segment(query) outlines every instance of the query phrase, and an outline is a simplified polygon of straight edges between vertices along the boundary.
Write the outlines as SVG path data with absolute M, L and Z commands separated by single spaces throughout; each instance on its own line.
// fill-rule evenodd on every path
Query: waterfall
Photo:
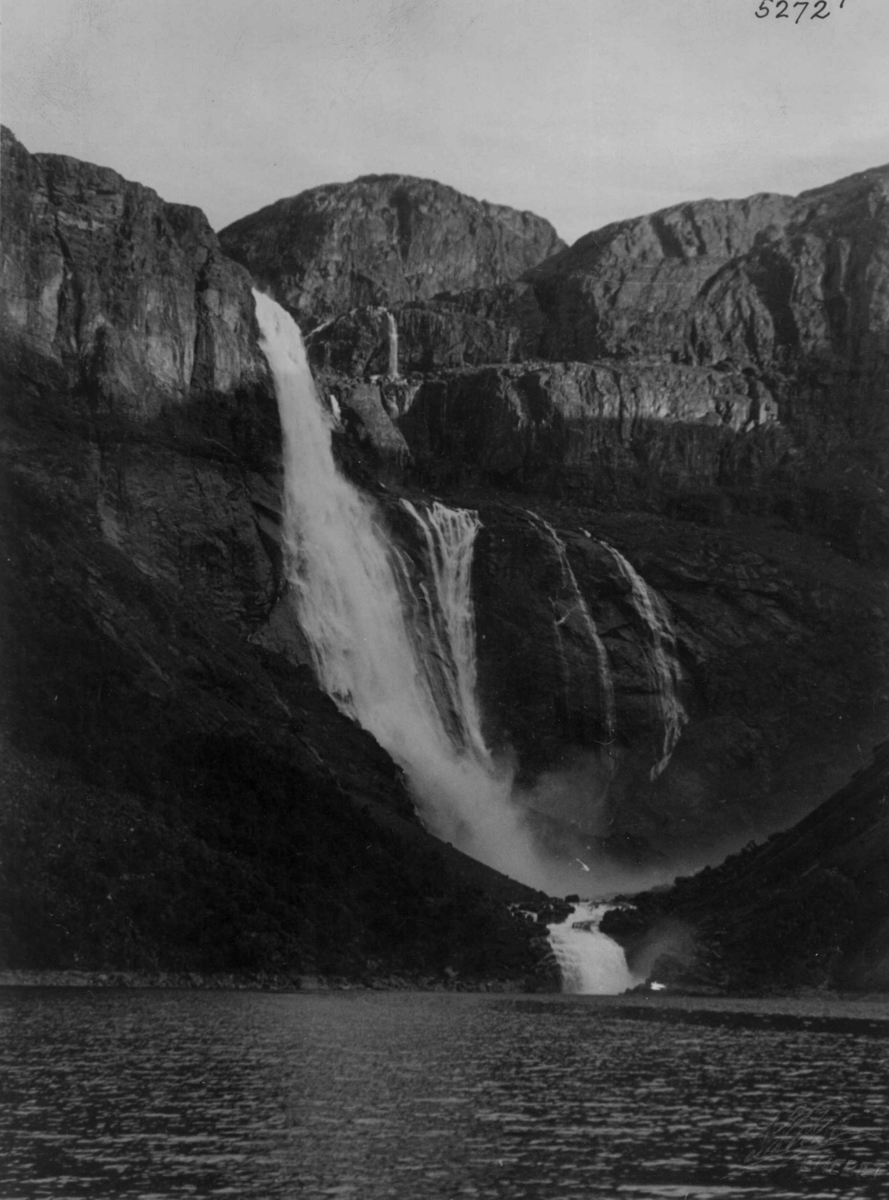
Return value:
M 412 581 L 412 564 L 389 537 L 382 510 L 338 472 L 331 450 L 332 415 L 317 396 L 298 328 L 288 314 L 267 296 L 254 292 L 262 346 L 274 377 L 283 437 L 284 471 L 284 550 L 287 575 L 300 624 L 308 639 L 317 680 L 342 710 L 368 730 L 403 768 L 424 823 L 437 836 L 502 872 L 546 891 L 552 887 L 553 874 L 535 852 L 521 814 L 511 801 L 512 775 L 497 765 L 484 742 L 475 696 L 474 622 L 469 587 L 473 541 L 479 525 L 476 515 L 436 504 L 425 514 L 408 502 L 405 507 L 424 534 L 429 582 L 421 585 L 419 602 Z
M 284 493 L 282 539 L 288 590 L 309 643 L 316 678 L 342 711 L 369 731 L 403 769 L 425 826 L 437 836 L 501 872 L 552 895 L 577 886 L 578 868 L 573 863 L 545 857 L 536 847 L 520 807 L 513 800 L 513 776 L 495 760 L 484 739 L 476 692 L 475 624 L 470 588 L 473 547 L 480 524 L 476 513 L 434 503 L 428 506 L 402 501 L 403 510 L 421 533 L 421 554 L 410 556 L 391 539 L 383 510 L 338 472 L 330 445 L 335 415 L 316 392 L 298 328 L 288 314 L 271 299 L 254 291 L 261 343 L 275 382 L 283 439 Z M 554 950 L 563 969 L 566 990 L 616 992 L 632 985 L 619 947 L 595 929 L 596 909 L 581 905 L 570 921 L 549 930 Z M 542 522 L 558 554 L 565 601 L 556 626 L 577 625 L 596 650 L 610 728 L 613 724 L 613 701 L 604 650 L 556 531 Z
M 572 913 L 565 921 L 548 926 L 550 943 L 562 974 L 563 992 L 574 993 L 616 995 L 628 990 L 638 982 L 628 968 L 623 950 L 618 944 L 599 930 L 598 925 L 608 905 L 581 902 L 574 905 Z
M 425 609 L 425 622 L 431 641 L 432 657 L 426 656 L 441 682 L 436 694 L 441 697 L 437 707 L 445 720 L 454 726 L 453 740 L 458 748 L 474 755 L 479 761 L 490 765 L 491 757 L 481 732 L 481 719 L 476 697 L 475 619 L 471 596 L 471 570 L 474 542 L 480 523 L 475 512 L 450 509 L 436 501 L 424 515 L 409 500 L 401 500 L 402 505 L 422 531 L 432 580 L 432 592 L 425 582 L 418 585 Z
M 649 635 L 649 644 L 645 658 L 650 683 L 656 695 L 663 726 L 663 740 L 660 758 L 650 772 L 650 777 L 653 781 L 661 774 L 668 764 L 688 717 L 678 695 L 681 673 L 675 654 L 675 636 L 667 609 L 660 597 L 645 581 L 621 553 L 607 543 L 602 543 L 614 559 L 622 576 L 630 585 L 632 602 Z
M 570 563 L 564 543 L 552 526 L 537 514 L 528 512 L 528 516 L 545 532 L 555 551 L 559 565 L 563 591 L 567 600 L 563 599 L 557 606 L 561 611 L 554 621 L 554 626 L 567 703 L 570 681 L 563 641 L 563 627 L 575 627 L 594 649 L 600 690 L 605 710 L 605 727 L 608 739 L 612 739 L 615 729 L 615 706 L 613 686 L 606 650 Z
M 398 329 L 394 315 L 390 312 L 386 310 L 387 323 L 388 345 L 388 375 L 393 378 L 397 378 L 399 373 Z

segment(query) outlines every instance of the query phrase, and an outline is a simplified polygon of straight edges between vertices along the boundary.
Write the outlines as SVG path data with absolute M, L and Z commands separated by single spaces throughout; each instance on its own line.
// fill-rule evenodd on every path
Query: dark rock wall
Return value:
M 403 301 L 428 299 L 439 292 L 491 286 L 513 279 L 564 246 L 549 223 L 531 213 L 476 200 L 433 181 L 404 176 L 365 176 L 347 184 L 330 184 L 284 199 L 228 226 L 219 236 L 226 253 L 249 268 L 255 279 L 308 326 L 361 305 L 390 305 Z
M 419 382 L 399 423 L 419 469 L 432 479 L 484 477 L 511 486 L 615 505 L 649 500 L 662 506 L 673 493 L 739 482 L 752 486 L 763 481 L 787 452 L 789 439 L 776 420 L 776 405 L 767 388 L 737 371 L 670 365 L 651 367 L 620 363 L 541 363 L 440 373 Z

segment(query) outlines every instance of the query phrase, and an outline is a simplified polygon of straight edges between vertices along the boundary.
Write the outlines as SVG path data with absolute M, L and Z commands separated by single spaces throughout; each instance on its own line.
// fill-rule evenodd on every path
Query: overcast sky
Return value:
M 813 19 L 816 3 L 789 5 L 790 19 L 754 16 L 760 0 L 3 0 L 2 118 L 31 151 L 62 152 L 99 163 L 155 188 L 165 199 L 199 205 L 217 228 L 284 195 L 369 173 L 403 173 L 436 178 L 476 197 L 536 211 L 571 242 L 594 227 L 691 198 L 743 196 L 758 191 L 797 192 L 889 160 L 889 0 L 822 0 L 827 19 Z M 763 0 L 774 14 L 779 0 Z

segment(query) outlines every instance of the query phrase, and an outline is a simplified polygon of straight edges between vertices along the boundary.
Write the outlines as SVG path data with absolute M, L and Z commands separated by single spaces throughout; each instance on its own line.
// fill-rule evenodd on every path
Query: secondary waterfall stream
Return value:
M 474 512 L 450 509 L 436 501 L 425 514 L 408 500 L 401 500 L 402 505 L 411 515 L 423 534 L 431 576 L 432 589 L 423 581 L 417 589 L 422 599 L 432 657 L 421 649 L 425 670 L 440 682 L 435 689 L 437 711 L 449 729 L 455 749 L 472 755 L 489 769 L 494 770 L 490 753 L 484 740 L 476 695 L 475 621 L 471 597 L 471 568 L 475 538 L 481 523 Z
M 391 538 L 382 509 L 338 472 L 330 443 L 334 415 L 319 401 L 297 325 L 274 300 L 254 291 L 262 347 L 274 377 L 282 429 L 284 464 L 283 541 L 287 578 L 319 683 L 343 711 L 370 732 L 404 770 L 426 828 L 475 858 L 528 885 L 553 894 L 561 885 L 559 866 L 539 854 L 519 806 L 512 800 L 512 771 L 496 762 L 485 743 L 475 693 L 475 634 L 470 579 L 473 546 L 479 523 L 476 514 L 435 503 L 426 509 L 404 500 L 402 505 L 423 534 L 426 575 Z
M 646 668 L 661 716 L 663 727 L 663 740 L 659 759 L 651 769 L 650 776 L 654 781 L 666 768 L 688 718 L 678 694 L 681 672 L 675 655 L 676 641 L 669 615 L 662 600 L 621 553 L 606 543 L 602 543 L 612 556 L 621 575 L 630 586 L 633 605 L 647 632 L 649 642 L 646 655 Z
M 612 740 L 615 730 L 615 706 L 613 686 L 607 653 L 569 560 L 565 544 L 551 524 L 537 514 L 528 511 L 528 517 L 543 531 L 550 542 L 557 559 L 561 576 L 562 592 L 556 605 L 560 613 L 553 622 L 563 670 L 564 686 L 568 689 L 572 683 L 562 643 L 564 627 L 574 625 L 578 627 L 582 637 L 592 646 L 596 660 L 600 697 L 604 711 L 604 728 L 607 740 Z

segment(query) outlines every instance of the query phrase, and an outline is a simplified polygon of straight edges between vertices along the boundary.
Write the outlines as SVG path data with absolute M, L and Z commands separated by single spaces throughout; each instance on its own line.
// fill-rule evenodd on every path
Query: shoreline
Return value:
M 503 994 L 561 994 L 557 989 L 530 985 L 530 980 L 489 980 L 414 978 L 394 974 L 357 980 L 331 976 L 263 972 L 247 975 L 228 973 L 211 974 L 186 971 L 79 970 L 0 969 L 0 989 L 61 988 L 76 990 L 130 990 L 261 991 L 287 993 L 313 993 L 343 991 L 469 992 Z
M 553 988 L 544 988 L 530 980 L 477 980 L 418 978 L 390 975 L 358 980 L 302 974 L 266 973 L 239 975 L 232 973 L 211 974 L 185 971 L 75 970 L 0 969 L 0 992 L 16 990 L 63 989 L 75 991 L 154 990 L 298 993 L 373 992 L 464 993 L 522 996 L 580 996 Z M 784 991 L 732 993 L 700 988 L 654 990 L 635 988 L 620 994 L 601 997 L 614 1001 L 619 999 L 648 1007 L 651 1001 L 664 1002 L 664 1007 L 677 1000 L 713 1001 L 720 1007 L 730 1003 L 745 1005 L 762 1001 L 819 1001 L 827 1005 L 856 1002 L 885 1005 L 889 1021 L 889 993 L 868 991 L 842 991 L 806 988 Z

